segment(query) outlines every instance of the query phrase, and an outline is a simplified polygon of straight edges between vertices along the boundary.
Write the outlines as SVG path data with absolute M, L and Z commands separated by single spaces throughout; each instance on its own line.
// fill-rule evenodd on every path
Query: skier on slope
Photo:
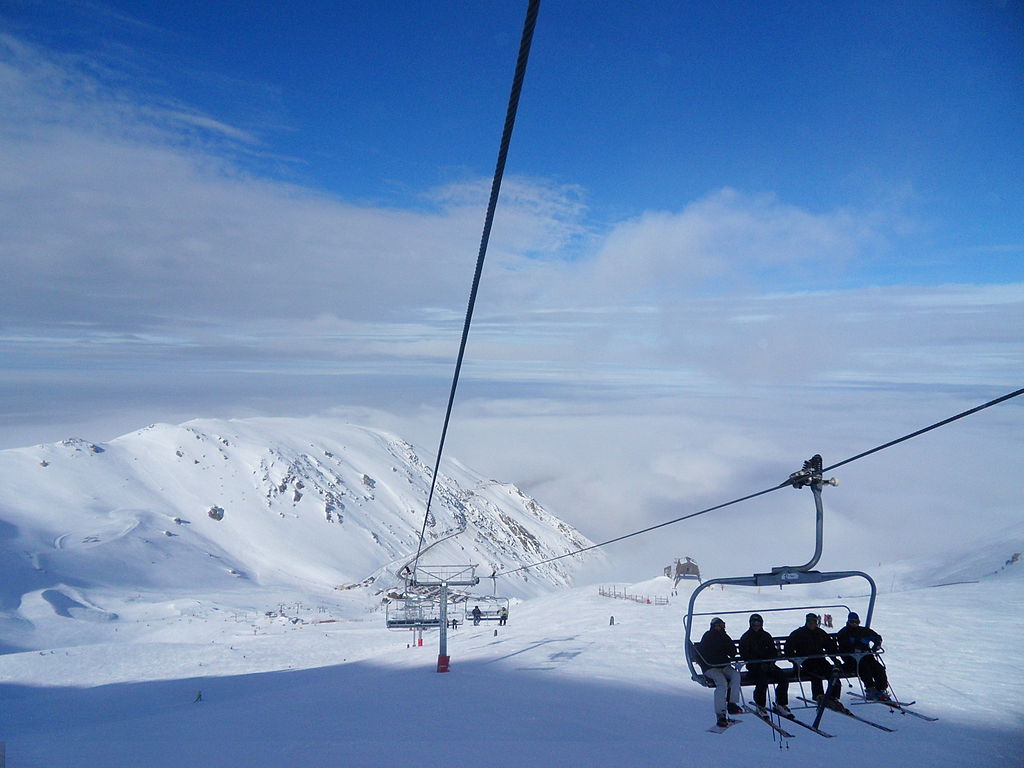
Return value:
M 850 672 L 856 671 L 865 685 L 865 699 L 888 701 L 888 683 L 885 669 L 873 653 L 881 647 L 882 637 L 872 629 L 860 625 L 859 614 L 850 611 L 846 626 L 839 630 L 836 637 L 839 651 L 844 654 L 867 654 L 860 656 L 859 665 L 856 656 L 843 654 L 844 669 Z
M 739 696 L 741 684 L 740 674 L 733 665 L 736 660 L 735 643 L 725 630 L 725 623 L 723 619 L 716 617 L 711 620 L 709 629 L 695 647 L 697 651 L 697 660 L 704 674 L 715 683 L 714 704 L 718 727 L 723 728 L 729 725 L 727 714 L 735 715 L 742 714 L 743 710 L 739 705 Z

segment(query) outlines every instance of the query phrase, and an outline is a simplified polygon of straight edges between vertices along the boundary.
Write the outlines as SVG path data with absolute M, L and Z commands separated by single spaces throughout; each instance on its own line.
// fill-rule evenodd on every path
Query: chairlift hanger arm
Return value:
M 777 566 L 772 569 L 773 574 L 779 574 L 801 572 L 808 572 L 817 564 L 821 556 L 823 548 L 823 507 L 821 499 L 821 490 L 824 485 L 838 486 L 838 480 L 834 478 L 826 480 L 822 478 L 822 467 L 823 461 L 820 454 L 815 454 L 812 458 L 804 462 L 803 468 L 799 471 L 791 474 L 786 483 L 797 489 L 809 486 L 813 493 L 816 511 L 816 542 L 814 554 L 808 562 L 799 566 Z

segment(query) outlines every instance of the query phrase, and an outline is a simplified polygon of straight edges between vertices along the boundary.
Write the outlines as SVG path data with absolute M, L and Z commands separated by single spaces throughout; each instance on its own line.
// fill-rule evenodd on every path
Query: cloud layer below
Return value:
M 813 452 L 849 454 L 1021 385 L 1024 285 L 911 285 L 865 281 L 873 263 L 898 264 L 901 240 L 915 227 L 896 210 L 804 210 L 769 195 L 722 188 L 678 207 L 624 221 L 594 222 L 583 189 L 546 180 L 511 177 L 503 191 L 471 336 L 452 450 L 468 464 L 525 486 L 595 539 L 746 491 L 749 480 L 775 483 Z M 425 192 L 415 210 L 348 202 L 249 170 L 244 158 L 263 152 L 258 137 L 178 105 L 148 104 L 110 88 L 80 69 L 9 37 L 0 37 L 0 219 L 0 356 L 0 447 L 65 437 L 72 426 L 98 428 L 101 440 L 152 421 L 262 413 L 310 413 L 341 405 L 429 445 L 440 424 L 478 245 L 488 181 L 470 178 Z M 937 543 L 965 532 L 960 516 L 984 502 L 1002 523 L 1021 491 L 967 491 L 949 479 L 952 466 L 984 473 L 986 451 L 1020 455 L 1005 433 L 1015 421 L 998 416 L 899 468 L 900 477 L 922 476 L 927 487 L 902 502 L 920 523 L 936 512 L 948 527 L 931 535 Z M 879 491 L 858 496 L 874 505 L 867 519 L 851 517 L 845 533 L 852 546 L 872 548 L 863 526 L 877 531 L 894 513 Z M 716 532 L 695 524 L 694 546 L 711 548 Z M 684 554 L 689 545 L 660 542 L 666 556 Z M 888 558 L 896 548 L 890 535 L 877 553 Z

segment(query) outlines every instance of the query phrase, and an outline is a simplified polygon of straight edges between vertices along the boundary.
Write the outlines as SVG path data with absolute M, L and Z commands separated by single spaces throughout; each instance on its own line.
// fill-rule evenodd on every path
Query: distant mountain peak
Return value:
M 0 558 L 5 562 L 0 606 L 18 606 L 26 593 L 75 584 L 75 600 L 103 609 L 103 594 L 155 593 L 181 596 L 198 587 L 240 590 L 240 579 L 255 588 L 277 585 L 323 588 L 369 586 L 374 594 L 402 585 L 398 571 L 415 556 L 433 469 L 409 442 L 379 430 L 323 419 L 194 420 L 181 425 L 155 424 L 100 445 L 75 437 L 58 443 L 0 452 Z M 473 563 L 484 572 L 511 570 L 588 546 L 591 542 L 514 485 L 488 480 L 454 461 L 443 462 L 425 532 L 423 562 Z M 585 557 L 577 554 L 514 575 L 501 586 L 508 594 L 526 596 L 569 584 Z

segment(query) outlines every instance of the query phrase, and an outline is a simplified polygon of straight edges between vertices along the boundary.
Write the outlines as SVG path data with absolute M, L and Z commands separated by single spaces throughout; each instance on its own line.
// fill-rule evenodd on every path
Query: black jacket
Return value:
M 763 629 L 748 629 L 741 637 L 739 643 L 740 656 L 747 661 L 758 661 L 773 660 L 777 658 L 778 654 L 771 635 Z
M 704 667 L 721 667 L 728 666 L 736 658 L 735 643 L 727 633 L 710 629 L 705 632 L 697 646 L 698 655 L 702 658 Z
M 837 654 L 838 648 L 835 639 L 819 627 L 812 627 L 802 626 L 793 631 L 788 637 L 785 646 L 786 655 L 790 657 L 796 657 Z
M 872 643 L 876 648 L 882 644 L 882 637 L 872 629 L 862 626 L 852 626 L 848 624 L 838 631 L 836 637 L 839 651 L 843 653 L 864 652 L 872 650 Z

